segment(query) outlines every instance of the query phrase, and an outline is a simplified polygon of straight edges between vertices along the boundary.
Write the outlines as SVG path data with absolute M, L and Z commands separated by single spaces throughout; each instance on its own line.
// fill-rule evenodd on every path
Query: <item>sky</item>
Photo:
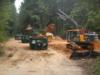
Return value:
M 24 0 L 17 0 L 15 1 L 15 5 L 17 12 L 18 14 L 20 10 L 19 11 L 21 4 Z

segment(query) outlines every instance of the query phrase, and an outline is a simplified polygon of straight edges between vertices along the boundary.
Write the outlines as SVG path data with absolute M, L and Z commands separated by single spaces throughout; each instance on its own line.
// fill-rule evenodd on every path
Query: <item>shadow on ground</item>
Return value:
M 90 55 L 90 52 L 88 50 L 87 52 L 77 53 L 79 52 L 73 53 L 72 54 L 70 57 L 70 59 L 75 59 L 76 60 L 81 59 L 85 58 L 83 59 L 95 58 L 99 57 L 100 56 L 100 52 L 97 52 L 93 51 Z
M 23 46 L 23 49 L 26 50 L 37 51 L 44 51 L 49 49 L 33 49 L 29 47 L 31 46 Z

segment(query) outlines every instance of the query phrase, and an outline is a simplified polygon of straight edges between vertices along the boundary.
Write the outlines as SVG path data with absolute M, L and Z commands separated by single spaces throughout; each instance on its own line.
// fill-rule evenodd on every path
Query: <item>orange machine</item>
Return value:
M 66 47 L 71 49 L 73 52 L 73 50 L 76 51 L 80 49 L 81 50 L 89 50 L 90 51 L 90 55 L 91 53 L 94 49 L 94 41 L 98 39 L 98 38 L 97 34 L 91 33 L 93 32 L 89 33 L 91 32 L 86 32 L 85 30 L 79 29 L 74 29 L 72 30 L 67 30 L 66 34 L 66 38 L 69 42 L 70 43 L 66 44 Z

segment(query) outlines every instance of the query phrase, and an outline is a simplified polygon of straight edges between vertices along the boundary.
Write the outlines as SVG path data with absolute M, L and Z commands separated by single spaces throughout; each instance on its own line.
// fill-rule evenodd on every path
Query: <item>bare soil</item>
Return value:
M 5 44 L 5 56 L 0 58 L 0 75 L 92 75 L 90 74 L 89 74 L 88 70 L 84 68 L 87 68 L 87 64 L 89 64 L 89 60 L 85 59 L 84 60 L 82 59 L 77 61 L 73 60 L 70 60 L 69 58 L 70 54 L 67 49 L 66 51 L 64 44 L 65 45 L 66 42 L 63 41 L 63 44 L 58 44 L 57 41 L 54 49 L 54 42 L 52 45 L 52 43 L 50 44 L 49 42 L 49 48 L 46 50 L 31 50 L 29 46 L 29 44 L 24 44 L 17 40 L 11 39 Z M 90 60 L 91 62 L 91 59 Z

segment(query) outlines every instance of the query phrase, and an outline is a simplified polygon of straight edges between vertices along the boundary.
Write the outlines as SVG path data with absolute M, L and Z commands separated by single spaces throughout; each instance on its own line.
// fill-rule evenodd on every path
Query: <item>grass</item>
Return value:
M 8 40 L 9 38 L 9 36 L 5 35 L 0 35 L 0 41 L 1 43 Z
M 0 55 L 1 57 L 4 53 L 4 48 L 0 46 Z
M 93 67 L 93 71 L 94 75 L 100 75 L 100 58 L 99 56 L 96 60 L 96 61 Z

